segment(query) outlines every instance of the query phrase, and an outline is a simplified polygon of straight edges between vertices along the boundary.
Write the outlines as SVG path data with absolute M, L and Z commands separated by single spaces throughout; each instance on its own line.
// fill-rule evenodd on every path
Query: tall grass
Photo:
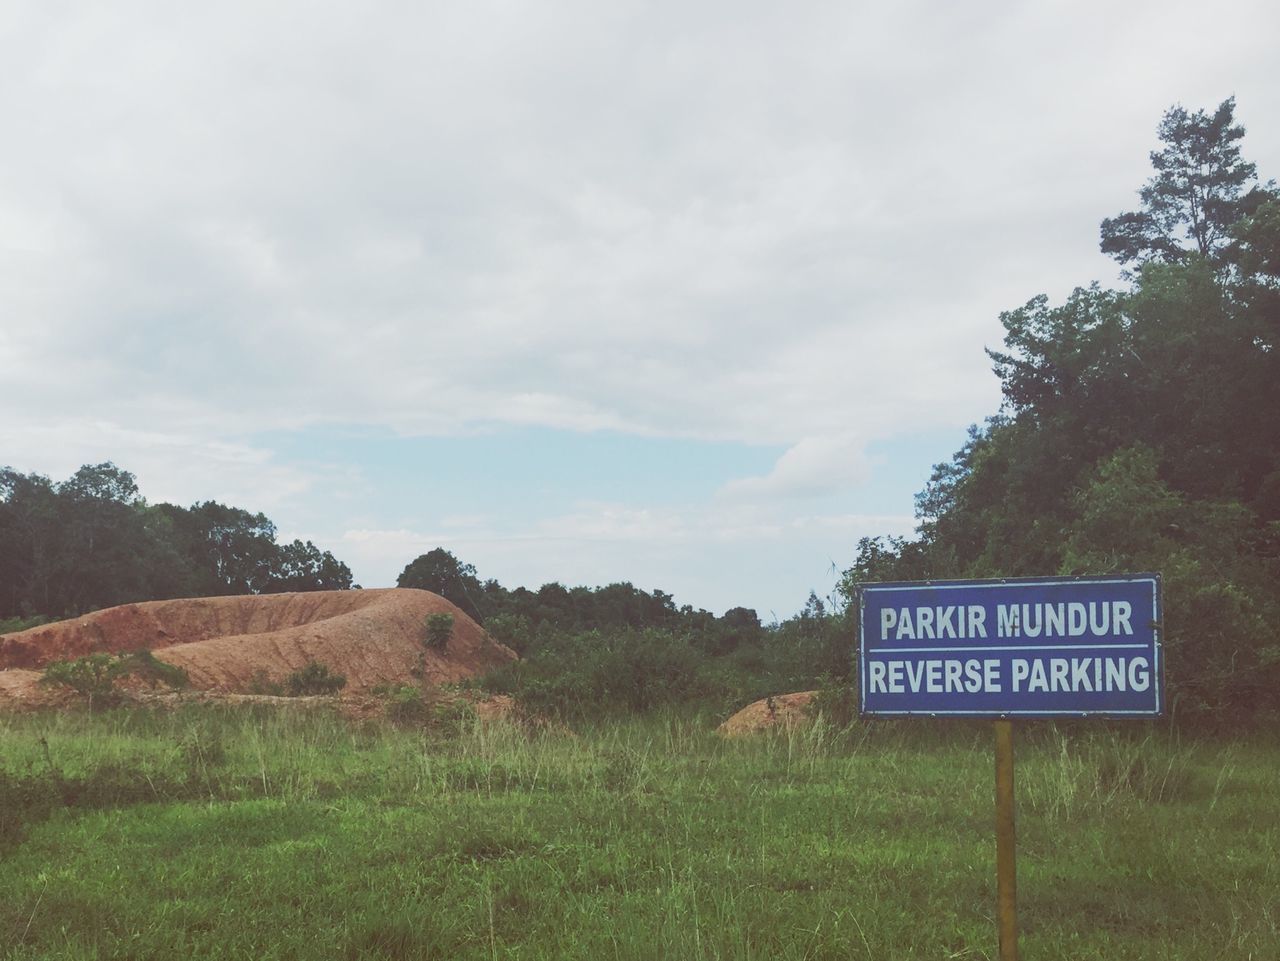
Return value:
M 815 724 L 743 739 L 721 739 L 707 718 L 676 712 L 562 730 L 469 721 L 452 734 L 355 724 L 319 712 L 201 706 L 169 713 L 127 711 L 0 718 L 0 851 L 0 941 L 6 957 L 695 958 L 991 957 L 993 949 L 992 751 L 989 725 Z M 1269 958 L 1280 941 L 1280 812 L 1275 793 L 1276 744 L 1183 742 L 1150 729 L 1070 730 L 1024 727 L 1018 745 L 1019 846 L 1024 952 L 1028 958 Z

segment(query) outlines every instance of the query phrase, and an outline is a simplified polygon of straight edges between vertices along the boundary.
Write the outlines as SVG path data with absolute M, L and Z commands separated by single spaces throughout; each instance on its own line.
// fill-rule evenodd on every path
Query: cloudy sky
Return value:
M 0 463 L 62 479 L 82 463 L 112 460 L 135 473 L 149 501 L 219 500 L 270 514 L 285 537 L 308 537 L 346 561 L 364 586 L 388 586 L 412 557 L 440 544 L 508 586 L 629 580 L 714 612 L 741 603 L 784 618 L 849 564 L 858 536 L 912 531 L 912 494 L 1000 399 L 982 347 L 1000 344 L 999 311 L 1094 280 L 1117 283 L 1116 266 L 1096 252 L 1099 220 L 1135 205 L 1160 113 L 1174 102 L 1208 108 L 1234 93 L 1248 156 L 1266 177 L 1280 176 L 1280 8 L 1273 2 L 965 3 L 750 2 L 165 3 L 0 2 Z

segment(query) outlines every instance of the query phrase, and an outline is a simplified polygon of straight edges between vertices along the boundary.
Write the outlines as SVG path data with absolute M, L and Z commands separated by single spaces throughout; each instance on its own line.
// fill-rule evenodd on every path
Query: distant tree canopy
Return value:
M 523 659 L 485 679 L 490 689 L 517 695 L 533 708 L 567 716 L 582 716 L 617 710 L 640 710 L 688 699 L 721 708 L 775 693 L 813 688 L 826 681 L 844 681 L 852 671 L 852 637 L 843 614 L 831 614 L 814 594 L 800 615 L 781 624 L 762 625 L 755 610 L 735 606 L 719 617 L 688 605 L 677 606 L 672 595 L 661 590 L 645 591 L 626 581 L 595 588 L 548 583 L 535 590 L 519 587 L 509 590 L 494 580 L 480 580 L 474 567 L 439 547 L 408 564 L 397 582 L 400 587 L 414 587 L 439 593 L 479 620 L 494 638 L 514 649 Z
M 150 505 L 140 496 L 134 474 L 109 463 L 83 466 L 68 480 L 56 483 L 39 474 L 23 474 L 8 468 L 0 469 L 0 618 L 40 615 L 64 617 L 123 603 L 162 598 L 351 588 L 350 569 L 308 541 L 277 545 L 275 527 L 267 517 L 209 501 L 185 508 L 165 503 Z
M 1003 315 L 1005 350 L 988 352 L 1003 386 L 1004 408 L 971 434 L 950 462 L 938 465 L 917 503 L 919 537 L 863 539 L 844 589 L 853 598 L 859 581 L 1154 570 L 1165 573 L 1167 672 L 1175 710 L 1280 708 L 1280 358 L 1280 204 L 1268 185 L 1243 193 L 1255 167 L 1242 161 L 1230 99 L 1211 115 L 1170 109 L 1159 130 L 1166 149 L 1151 155 L 1156 174 L 1142 191 L 1143 211 L 1103 222 L 1103 250 L 1138 268 L 1127 291 L 1080 288 L 1058 307 L 1042 295 Z

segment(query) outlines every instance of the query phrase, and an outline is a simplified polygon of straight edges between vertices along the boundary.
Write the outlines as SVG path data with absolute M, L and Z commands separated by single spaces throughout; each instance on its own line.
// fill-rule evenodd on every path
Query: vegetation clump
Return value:
M 47 666 L 42 673 L 41 682 L 47 685 L 58 685 L 73 691 L 93 704 L 104 706 L 118 701 L 120 694 L 116 685 L 117 681 L 127 673 L 127 667 L 123 659 L 107 653 L 96 653 L 72 660 L 55 662 Z
M 160 661 L 148 650 L 124 654 L 95 653 L 71 660 L 59 661 L 48 665 L 42 673 L 41 684 L 66 688 L 87 700 L 91 706 L 104 707 L 118 703 L 123 698 L 118 682 L 127 677 L 133 677 L 149 684 L 161 684 L 176 689 L 188 687 L 189 677 L 183 668 Z
M 428 615 L 425 620 L 424 633 L 424 643 L 430 649 L 437 651 L 442 651 L 446 650 L 453 631 L 454 623 L 454 618 L 451 613 L 439 612 Z
M 391 721 L 404 724 L 420 723 L 426 720 L 429 714 L 421 689 L 414 685 L 404 684 L 379 684 L 372 689 L 373 694 L 383 700 L 385 716 Z
M 284 695 L 292 697 L 334 694 L 341 690 L 347 683 L 346 677 L 332 672 L 328 666 L 316 661 L 309 661 L 306 665 L 290 673 L 283 683 Z

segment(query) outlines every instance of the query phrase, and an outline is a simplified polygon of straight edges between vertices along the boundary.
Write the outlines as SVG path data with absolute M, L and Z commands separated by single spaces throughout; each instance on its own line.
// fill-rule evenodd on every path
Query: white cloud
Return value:
M 856 487 L 866 479 L 870 466 L 865 450 L 865 440 L 857 435 L 813 437 L 803 439 L 784 452 L 766 476 L 732 480 L 721 490 L 722 495 L 734 498 L 768 498 L 825 495 Z
M 0 463 L 22 471 L 42 473 L 58 481 L 70 476 L 83 464 L 113 461 L 137 475 L 143 495 L 152 503 L 166 501 L 187 505 L 196 500 L 212 499 L 268 513 L 305 495 L 321 480 L 316 474 L 276 460 L 270 451 L 252 446 L 160 431 L 132 429 L 113 422 L 87 419 L 52 421 L 0 422 L 0 452 L 20 452 L 22 457 Z M 345 474 L 343 469 L 331 466 L 323 480 L 330 481 Z
M 290 464 L 250 438 L 261 433 L 335 424 L 372 425 L 403 434 L 449 434 L 509 425 L 738 441 L 787 447 L 770 473 L 729 484 L 711 511 L 773 503 L 776 514 L 742 521 L 753 538 L 797 524 L 798 499 L 866 476 L 864 442 L 977 421 L 1000 401 L 981 347 L 999 343 L 998 311 L 1116 272 L 1096 251 L 1099 219 L 1134 205 L 1160 112 L 1174 101 L 1205 107 L 1236 93 L 1247 154 L 1268 177 L 1280 171 L 1280 91 L 1273 48 L 1280 8 L 1262 0 L 1220 4 L 1210 17 L 1195 3 L 939 4 L 591 3 L 396 5 L 229 2 L 199 6 L 130 0 L 118 3 L 8 4 L 0 13 L 0 109 L 7 125 L 0 180 L 0 462 L 56 474 L 107 456 L 140 474 L 152 499 L 214 496 L 270 510 L 348 484 L 350 467 Z M 547 522 L 575 532 L 567 542 L 684 546 L 730 539 L 727 513 L 708 526 L 632 504 Z M 548 543 L 536 520 L 514 545 Z M 372 539 L 348 545 L 381 557 Z
M 1093 252 L 1098 219 L 1132 200 L 1158 111 L 1179 96 L 1206 103 L 1235 90 L 1251 134 L 1249 155 L 1274 162 L 1280 134 L 1260 129 L 1280 104 L 1267 39 L 1278 18 L 1272 5 L 1246 2 L 1187 31 L 1168 5 L 876 9 L 833 3 L 786 11 L 769 5 L 483 4 L 444 8 L 225 4 L 199 10 L 141 3 L 20 7 L 0 44 L 8 135 L 0 169 L 0 301 L 6 329 L 0 355 L 14 416 L 75 416 L 90 408 L 122 424 L 217 436 L 320 422 L 379 423 L 407 432 L 445 432 L 492 422 L 801 443 L 874 421 L 877 433 L 970 421 L 992 407 L 996 392 L 978 346 L 999 336 L 994 314 L 1067 277 L 1089 280 L 1106 266 Z

